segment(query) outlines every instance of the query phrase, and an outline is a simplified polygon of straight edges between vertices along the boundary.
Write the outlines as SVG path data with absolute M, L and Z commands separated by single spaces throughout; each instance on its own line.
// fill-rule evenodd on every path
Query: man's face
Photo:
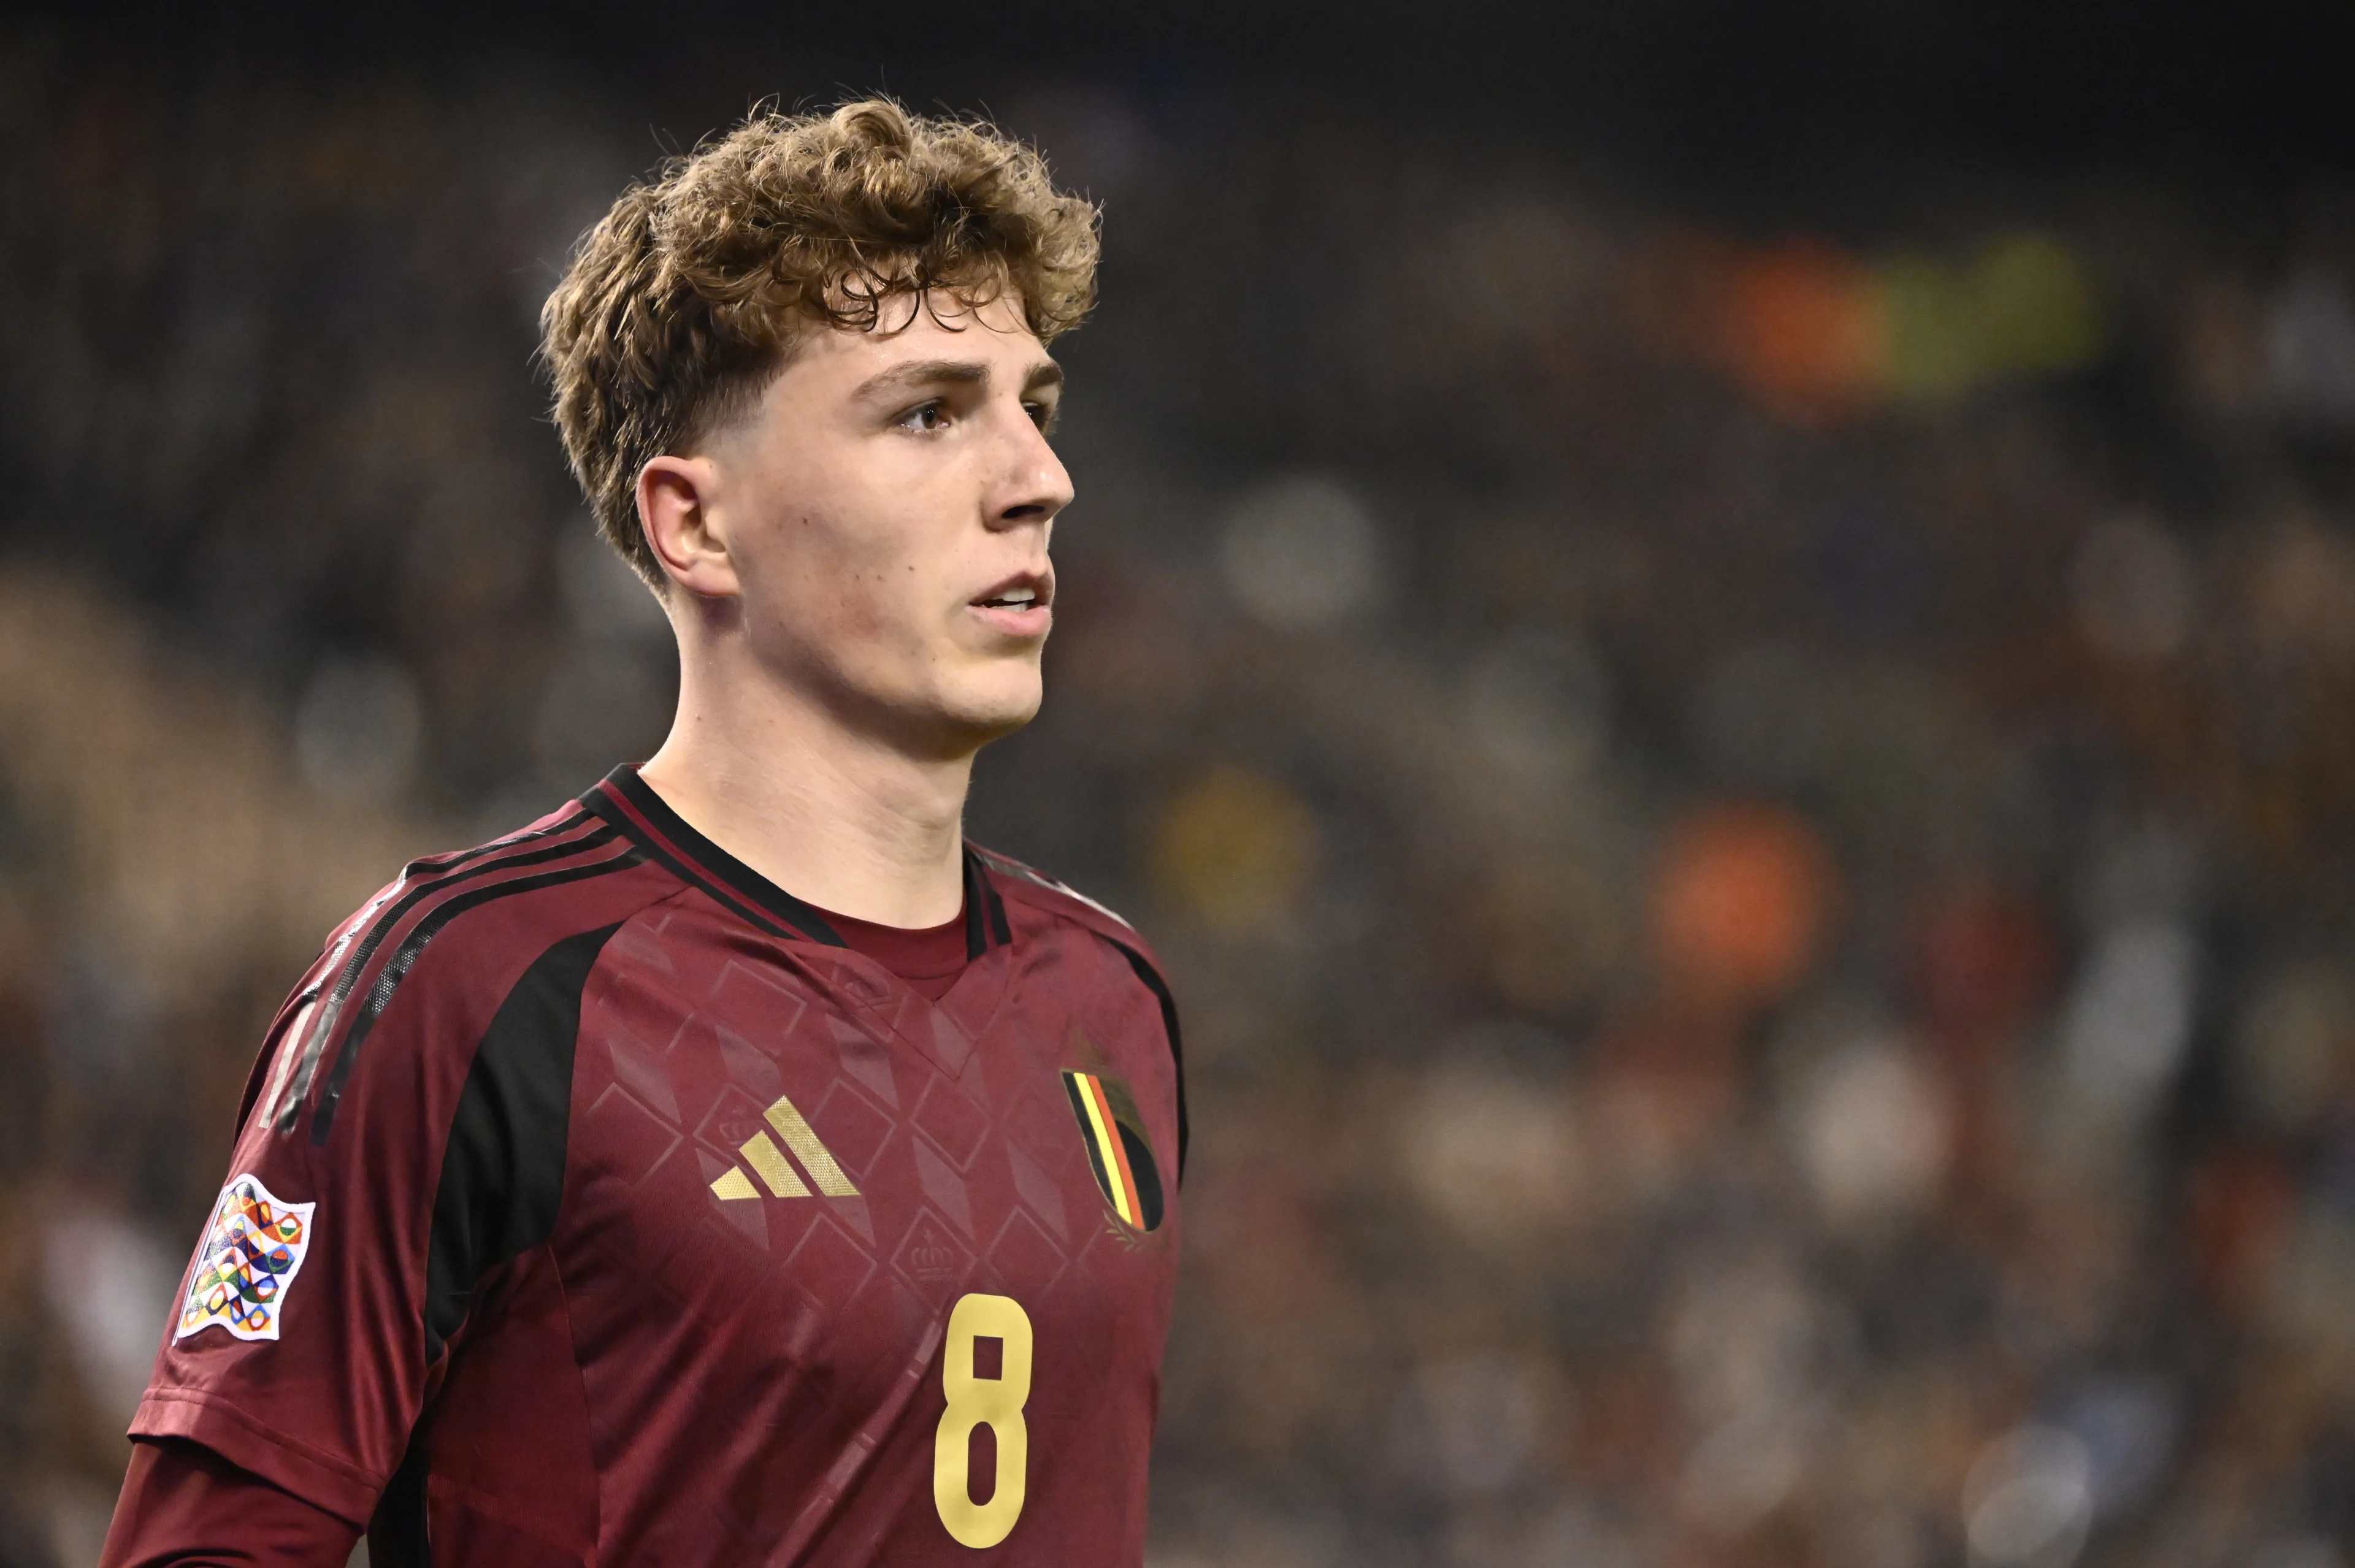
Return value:
M 740 624 L 760 664 L 830 709 L 849 726 L 919 755 L 954 756 L 1027 723 L 1041 702 L 1040 661 L 1055 585 L 1048 550 L 1053 518 L 1072 497 L 1071 481 L 1045 438 L 1060 393 L 1060 373 L 1008 298 L 975 310 L 936 293 L 930 311 L 909 301 L 877 331 L 818 329 L 802 343 L 750 415 L 704 445 L 715 479 L 709 511 L 736 576 Z

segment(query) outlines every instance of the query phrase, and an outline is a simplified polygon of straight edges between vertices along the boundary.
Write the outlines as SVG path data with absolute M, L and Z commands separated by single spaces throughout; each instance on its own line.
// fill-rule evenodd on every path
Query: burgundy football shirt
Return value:
M 964 964 L 936 999 L 845 944 L 826 920 L 710 844 L 625 769 L 559 814 L 482 849 L 418 862 L 336 932 L 274 1024 L 253 1076 L 228 1183 L 194 1261 L 133 1435 L 184 1438 L 370 1530 L 371 1558 L 383 1563 L 1139 1563 L 1146 1467 L 1174 1270 L 1185 1120 L 1174 1011 L 1148 950 L 1119 918 L 1007 859 L 968 851 Z

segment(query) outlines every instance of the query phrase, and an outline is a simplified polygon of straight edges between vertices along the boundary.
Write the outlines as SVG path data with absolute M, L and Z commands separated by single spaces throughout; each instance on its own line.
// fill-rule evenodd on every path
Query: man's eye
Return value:
M 945 412 L 937 401 L 920 405 L 902 414 L 897 421 L 900 427 L 913 431 L 928 432 L 939 429 L 944 423 Z
M 1026 402 L 1024 407 L 1032 422 L 1042 432 L 1051 431 L 1054 423 L 1055 411 L 1052 406 L 1039 402 Z

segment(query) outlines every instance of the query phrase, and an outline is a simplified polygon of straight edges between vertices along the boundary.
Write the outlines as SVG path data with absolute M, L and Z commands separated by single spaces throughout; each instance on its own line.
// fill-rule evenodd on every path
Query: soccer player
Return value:
M 1142 1561 L 1146 1461 L 1172 1285 L 1185 1124 L 1174 1008 L 1149 951 L 1125 922 L 1034 871 L 964 842 L 960 819 L 975 752 L 1035 712 L 1055 585 L 1049 535 L 1072 488 L 1049 442 L 1062 378 L 1046 347 L 1092 300 L 1096 215 L 999 133 L 866 101 L 819 117 L 762 113 L 624 195 L 584 241 L 543 315 L 558 427 L 603 533 L 662 598 L 682 656 L 677 719 L 662 750 L 509 837 L 414 863 L 335 932 L 273 1023 L 250 1078 L 226 1184 L 195 1254 L 133 1434 L 136 1441 L 105 1563 L 342 1563 L 365 1527 L 375 1564 L 1135 1565 Z

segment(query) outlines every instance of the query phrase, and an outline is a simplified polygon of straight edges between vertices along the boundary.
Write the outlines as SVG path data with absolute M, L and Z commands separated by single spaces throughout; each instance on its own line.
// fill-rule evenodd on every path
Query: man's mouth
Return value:
M 1047 610 L 1053 600 L 1053 585 L 1051 576 L 1025 572 L 1003 581 L 988 589 L 970 602 L 975 609 L 1018 613 Z

